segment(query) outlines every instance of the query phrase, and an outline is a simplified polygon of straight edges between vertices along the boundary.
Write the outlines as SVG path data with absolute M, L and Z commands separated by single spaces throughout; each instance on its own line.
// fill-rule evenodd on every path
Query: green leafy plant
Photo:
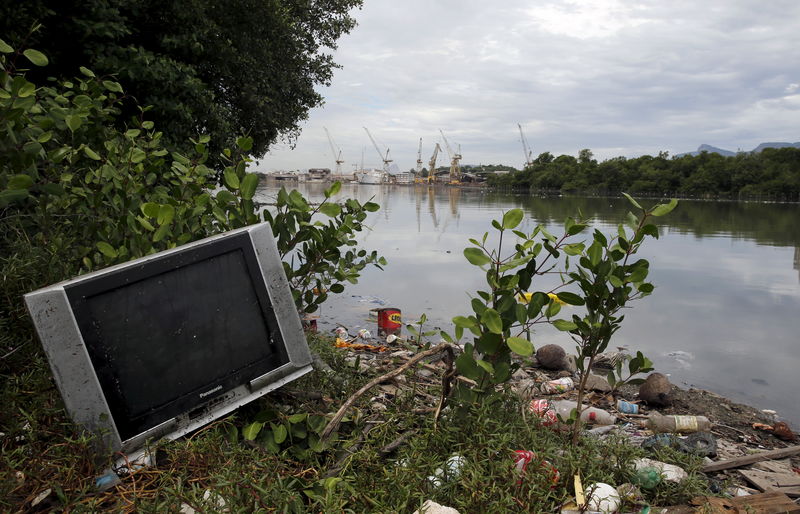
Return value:
M 648 373 L 654 370 L 652 361 L 643 355 L 641 351 L 637 351 L 636 357 L 624 353 L 616 362 L 607 375 L 607 380 L 612 389 L 612 393 L 616 391 L 624 385 L 639 385 L 645 381 L 641 378 L 633 378 L 634 376 L 644 373 Z M 628 375 L 624 378 L 623 368 L 627 362 Z
M 241 428 L 241 437 L 247 441 L 256 441 L 269 451 L 276 454 L 286 451 L 296 458 L 307 459 L 312 452 L 317 453 L 324 451 L 326 447 L 319 437 L 327 423 L 326 416 L 306 413 L 297 413 L 288 416 L 273 410 L 267 409 L 258 413 L 252 422 Z M 238 434 L 234 434 L 230 437 L 238 437 Z
M 577 442 L 581 427 L 580 416 L 585 385 L 589 372 L 597 356 L 606 349 L 613 335 L 621 326 L 624 316 L 618 314 L 629 302 L 651 294 L 654 289 L 652 284 L 645 281 L 649 272 L 649 262 L 643 258 L 630 262 L 632 257 L 638 252 L 646 236 L 658 238 L 658 228 L 649 221 L 654 216 L 662 216 L 672 211 L 678 203 L 675 199 L 666 204 L 659 204 L 648 210 L 643 208 L 629 195 L 623 194 L 640 212 L 638 216 L 630 212 L 627 216 L 627 226 L 619 224 L 616 236 L 607 237 L 597 230 L 593 233 L 591 245 L 580 253 L 577 269 L 566 274 L 571 283 L 576 284 L 581 292 L 580 304 L 585 306 L 586 313 L 583 317 L 574 314 L 571 321 L 557 320 L 556 328 L 568 332 L 576 343 L 577 358 L 576 363 L 580 376 L 578 391 L 576 421 L 573 427 L 573 442 Z M 641 367 L 645 362 L 640 359 L 635 362 Z
M 27 79 L 28 66 L 47 66 L 47 57 L 32 49 L 16 50 L 0 39 L 0 244 L 3 250 L 0 264 L 8 308 L 2 309 L 16 317 L 25 316 L 18 296 L 33 288 L 83 272 L 115 264 L 263 220 L 271 222 L 298 310 L 311 312 L 327 299 L 327 292 L 342 292 L 345 283 L 355 283 L 360 271 L 369 264 L 384 265 L 384 258 L 357 248 L 355 234 L 361 230 L 367 214 L 378 209 L 377 203 L 346 200 L 340 203 L 333 200 L 341 186 L 336 182 L 325 192 L 326 200 L 313 208 L 299 192 L 280 191 L 275 209 L 261 211 L 254 199 L 259 177 L 246 171 L 254 139 L 246 136 L 237 138 L 233 149 L 225 149 L 219 159 L 225 165 L 219 172 L 208 166 L 210 137 L 206 134 L 192 139 L 190 153 L 171 152 L 164 147 L 162 134 L 145 116 L 150 108 L 141 108 L 126 130 L 116 129 L 125 92 L 112 76 L 99 76 L 82 66 L 78 77 L 40 86 Z M 21 261 L 41 266 L 39 271 L 17 267 Z M 42 280 L 17 280 L 24 275 Z
M 596 229 L 589 240 L 572 241 L 588 228 L 588 221 L 579 214 L 578 218 L 566 218 L 563 235 L 556 237 L 539 224 L 529 235 L 517 229 L 525 214 L 519 209 L 509 210 L 502 218 L 491 222 L 497 232 L 495 248 L 487 245 L 489 234 L 485 233 L 481 240 L 470 239 L 472 246 L 464 250 L 465 259 L 485 272 L 488 291 L 479 291 L 471 303 L 473 315 L 453 317 L 456 339 L 460 340 L 465 330 L 472 332 L 473 341 L 464 344 L 464 351 L 456 361 L 459 372 L 478 383 L 477 387 L 457 386 L 456 393 L 462 405 L 480 401 L 493 394 L 495 386 L 508 380 L 517 366 L 511 356 L 526 357 L 534 352 L 530 334 L 535 325 L 545 323 L 570 334 L 577 344 L 577 367 L 581 373 L 578 408 L 573 414 L 575 438 L 579 432 L 582 394 L 588 373 L 597 355 L 603 352 L 625 317 L 617 313 L 631 301 L 650 294 L 655 287 L 646 281 L 650 263 L 643 259 L 629 262 L 647 236 L 658 237 L 657 227 L 648 221 L 653 217 L 667 214 L 677 205 L 676 200 L 645 210 L 631 197 L 625 195 L 641 212 L 639 216 L 627 213 L 628 233 L 621 223 L 615 235 L 609 238 Z M 528 292 L 535 278 L 548 273 L 558 274 L 562 283 L 548 291 Z M 587 311 L 584 316 L 573 315 L 571 320 L 556 318 L 564 305 L 580 307 Z M 653 364 L 638 355 L 632 363 L 631 372 L 645 370 Z M 517 240 L 508 244 L 509 234 Z M 504 243 L 513 249 L 505 250 Z
M 335 182 L 324 193 L 325 199 L 314 207 L 297 191 L 288 192 L 284 187 L 278 193 L 274 210 L 264 210 L 263 219 L 271 224 L 277 243 L 279 253 L 284 262 L 284 270 L 289 281 L 298 309 L 309 313 L 315 311 L 328 297 L 328 292 L 341 293 L 347 283 L 356 284 L 362 270 L 370 264 L 381 268 L 387 261 L 375 252 L 357 248 L 356 234 L 364 229 L 363 223 L 369 212 L 378 211 L 379 205 L 369 201 L 362 204 L 357 199 L 348 199 L 341 203 L 336 203 L 331 200 L 340 191 L 341 183 Z M 320 221 L 320 215 L 325 217 L 327 221 Z

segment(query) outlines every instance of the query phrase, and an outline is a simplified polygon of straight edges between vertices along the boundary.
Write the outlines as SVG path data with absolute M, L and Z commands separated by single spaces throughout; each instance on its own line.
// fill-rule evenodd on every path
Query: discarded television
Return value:
M 265 223 L 225 233 L 75 278 L 25 295 L 25 299 L 67 410 L 73 421 L 97 435 L 102 450 L 130 454 L 141 450 L 148 440 L 180 437 L 310 371 L 312 359 L 272 235 L 271 227 Z

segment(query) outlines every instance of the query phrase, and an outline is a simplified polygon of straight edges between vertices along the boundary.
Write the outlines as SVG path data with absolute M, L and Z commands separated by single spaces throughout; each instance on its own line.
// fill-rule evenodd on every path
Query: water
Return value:
M 640 253 L 651 262 L 649 279 L 657 287 L 653 295 L 633 304 L 608 350 L 621 346 L 641 351 L 653 361 L 657 370 L 669 375 L 673 383 L 707 389 L 758 408 L 778 410 L 780 416 L 800 427 L 800 403 L 796 398 L 800 383 L 800 349 L 798 342 L 800 316 L 800 206 L 793 204 L 771 204 L 686 201 L 668 216 L 659 219 L 660 240 L 648 240 Z M 343 185 L 341 197 L 372 198 L 383 207 L 366 220 L 371 229 L 359 238 L 365 248 L 378 250 L 389 262 L 384 271 L 367 269 L 358 284 L 331 298 L 321 310 L 320 328 L 330 329 L 341 323 L 350 329 L 368 328 L 375 332 L 375 322 L 368 319 L 369 309 L 387 306 L 401 308 L 406 324 L 426 313 L 429 328 L 438 327 L 452 333 L 451 317 L 472 314 L 469 301 L 475 290 L 487 289 L 481 271 L 467 262 L 462 253 L 470 237 L 478 238 L 491 229 L 490 222 L 510 208 L 522 208 L 526 214 L 523 230 L 530 230 L 538 223 L 547 224 L 557 235 L 565 217 L 580 211 L 595 218 L 594 226 L 607 233 L 614 230 L 631 206 L 624 199 L 576 198 L 541 198 L 476 190 L 377 185 L 352 185 Z M 575 344 L 564 334 L 551 330 L 538 330 L 532 338 L 536 347 L 554 342 L 573 352 Z M 321 200 L 324 184 L 300 184 L 300 191 L 312 200 Z M 268 202 L 277 189 L 263 186 L 257 199 Z

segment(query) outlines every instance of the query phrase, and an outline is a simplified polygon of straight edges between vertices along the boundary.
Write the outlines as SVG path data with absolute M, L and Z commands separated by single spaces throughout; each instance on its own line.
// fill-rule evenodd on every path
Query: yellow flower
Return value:
M 518 295 L 519 301 L 524 304 L 528 304 L 534 293 L 526 292 Z M 548 297 L 553 301 L 561 305 L 566 305 L 566 302 L 562 301 L 556 294 L 552 293 L 548 293 Z

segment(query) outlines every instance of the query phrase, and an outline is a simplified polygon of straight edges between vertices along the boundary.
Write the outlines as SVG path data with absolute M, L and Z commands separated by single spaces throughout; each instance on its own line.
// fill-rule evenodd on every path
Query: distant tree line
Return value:
M 489 185 L 495 187 L 568 193 L 606 194 L 623 191 L 643 195 L 678 195 L 690 197 L 764 197 L 796 201 L 800 200 L 800 148 L 768 148 L 759 153 L 741 153 L 731 157 L 705 152 L 695 156 L 689 155 L 670 158 L 665 151 L 654 157 L 647 155 L 636 158 L 615 157 L 598 163 L 590 150 L 583 149 L 577 157 L 566 155 L 554 156 L 549 152 L 542 153 L 525 169 L 502 175 L 489 176 Z

